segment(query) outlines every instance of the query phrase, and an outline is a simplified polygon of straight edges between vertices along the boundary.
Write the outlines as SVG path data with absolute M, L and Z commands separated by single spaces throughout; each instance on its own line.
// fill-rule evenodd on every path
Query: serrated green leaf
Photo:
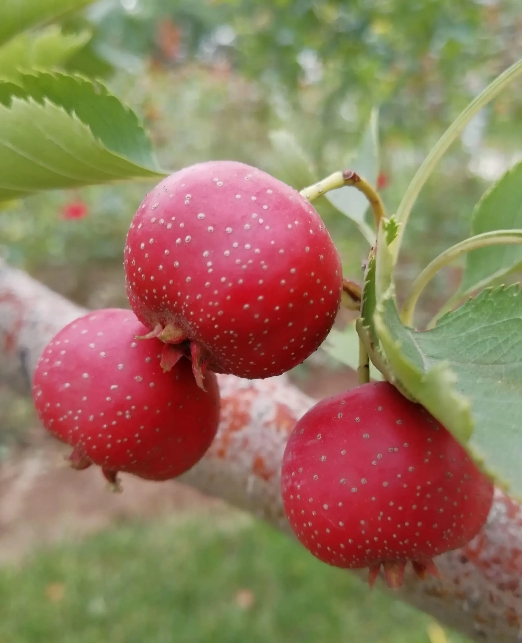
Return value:
M 376 308 L 375 325 L 389 364 L 405 389 L 421 403 L 466 446 L 476 461 L 483 463 L 484 468 L 517 497 L 522 499 L 522 468 L 519 463 L 522 450 L 522 431 L 520 424 L 522 412 L 522 293 L 515 287 L 484 291 L 456 310 L 444 316 L 436 328 L 425 332 L 416 331 L 401 324 L 392 296 L 385 296 Z
M 67 76 L 63 74 L 22 75 L 23 87 L 0 82 L 0 201 L 34 194 L 41 190 L 73 187 L 139 177 L 156 177 L 164 174 L 159 170 L 148 139 L 134 114 L 109 93 L 103 85 L 78 77 Z
M 374 109 L 365 131 L 356 155 L 346 160 L 346 169 L 352 169 L 375 187 L 379 169 L 378 110 Z M 375 234 L 366 222 L 365 217 L 369 204 L 367 198 L 352 187 L 347 186 L 326 193 L 325 197 L 343 214 L 354 221 L 365 238 L 373 245 Z
M 6 42 L 18 34 L 30 28 L 40 24 L 48 22 L 68 13 L 83 8 L 95 0 L 2 0 L 1 8 L 0 33 L 0 45 Z
M 17 80 L 23 72 L 28 72 L 36 68 L 40 70 L 51 69 L 60 65 L 87 43 L 90 37 L 90 33 L 86 31 L 76 34 L 63 34 L 57 26 L 51 26 L 35 34 L 22 33 L 12 39 L 7 43 L 0 47 L 0 78 Z
M 369 254 L 363 286 L 361 309 L 361 324 L 359 331 L 363 342 L 369 354 L 370 359 L 381 372 L 386 373 L 386 377 L 391 381 L 395 380 L 387 365 L 386 356 L 380 345 L 380 339 L 375 326 L 376 312 L 378 304 L 386 292 L 393 294 L 392 274 L 393 264 L 393 247 L 396 242 L 398 227 L 396 221 L 392 218 L 391 220 L 383 219 L 380 224 L 376 244 Z
M 378 338 L 374 329 L 374 315 L 377 303 L 376 288 L 376 257 L 373 248 L 369 254 L 365 270 L 362 290 L 361 309 L 361 314 L 362 324 L 368 331 L 372 342 L 376 345 L 378 344 Z
M 341 363 L 357 371 L 359 363 L 359 337 L 355 328 L 355 324 L 351 323 L 342 331 L 332 329 L 321 348 L 329 355 Z M 376 368 L 371 371 L 371 378 L 377 380 L 382 380 L 383 376 Z
M 378 302 L 392 287 L 392 276 L 394 267 L 395 249 L 398 242 L 399 225 L 393 216 L 389 219 L 383 219 L 380 224 L 377 240 L 376 249 L 375 290 L 375 297 Z
M 385 235 L 385 241 L 387 246 L 389 246 L 394 242 L 397 237 L 399 229 L 399 225 L 395 219 L 392 217 L 388 220 L 383 221 L 383 228 Z
M 4 81 L 0 79 L 0 104 L 9 107 L 13 98 L 15 97 L 22 98 L 26 98 L 26 93 L 23 88 L 16 84 L 10 81 Z
M 472 219 L 472 235 L 497 230 L 522 229 L 522 162 L 520 162 L 502 176 L 500 180 L 487 191 L 476 205 Z M 476 250 L 467 254 L 465 268 L 458 296 L 463 297 L 472 292 L 481 289 L 518 268 L 522 265 L 522 247 L 516 246 L 494 246 Z
M 278 130 L 270 132 L 269 136 L 275 155 L 275 172 L 281 180 L 294 187 L 298 191 L 311 184 L 315 183 L 316 179 L 312 161 L 301 145 L 299 143 L 293 133 L 286 130 Z
M 22 77 L 23 86 L 30 97 L 40 102 L 47 100 L 64 108 L 70 115 L 74 114 L 91 129 L 95 137 L 99 138 L 108 149 L 136 164 L 152 170 L 158 170 L 150 141 L 134 113 L 121 103 L 119 99 L 112 95 L 102 83 L 76 75 L 42 73 L 33 75 L 26 75 Z

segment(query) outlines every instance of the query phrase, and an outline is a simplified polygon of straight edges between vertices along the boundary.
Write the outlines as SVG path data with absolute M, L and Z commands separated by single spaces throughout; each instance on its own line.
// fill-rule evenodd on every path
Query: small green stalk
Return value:
M 346 186 L 352 186 L 364 194 L 368 200 L 372 209 L 374 216 L 376 229 L 378 229 L 380 221 L 385 215 L 384 206 L 380 197 L 375 189 L 364 179 L 352 170 L 345 170 L 336 172 L 315 184 L 301 190 L 300 194 L 309 201 L 312 202 L 319 197 L 331 190 L 340 188 Z
M 365 384 L 370 382 L 370 362 L 369 355 L 362 341 L 359 339 L 359 358 L 357 371 L 358 377 L 358 382 L 360 385 Z
M 412 284 L 410 291 L 401 311 L 401 318 L 404 325 L 411 326 L 413 321 L 415 307 L 420 296 L 428 284 L 437 273 L 441 269 L 448 265 L 458 257 L 470 251 L 489 246 L 498 245 L 522 245 L 522 230 L 498 230 L 480 234 L 467 239 L 453 246 L 442 253 L 431 262 L 419 275 Z
M 399 242 L 396 246 L 396 253 L 398 254 L 406 225 L 414 204 L 421 190 L 441 158 L 475 115 L 494 98 L 509 84 L 522 74 L 522 60 L 519 60 L 501 74 L 478 96 L 467 106 L 450 126 L 430 152 L 416 173 L 408 187 L 396 212 L 396 219 L 402 224 L 399 234 Z

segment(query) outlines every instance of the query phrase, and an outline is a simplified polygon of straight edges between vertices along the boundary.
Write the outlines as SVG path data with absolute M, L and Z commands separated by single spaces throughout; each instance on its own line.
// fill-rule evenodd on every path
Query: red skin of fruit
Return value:
M 209 371 L 205 377 L 206 393 L 196 386 L 188 360 L 182 360 L 166 374 L 160 366 L 161 341 L 155 339 L 145 342 L 137 341 L 134 336 L 146 330 L 130 310 L 108 309 L 93 312 L 73 322 L 61 330 L 46 347 L 36 368 L 33 386 L 33 399 L 42 424 L 54 437 L 74 447 L 70 460 L 74 468 L 82 469 L 93 463 L 100 466 L 108 480 L 115 483 L 117 472 L 124 471 L 149 480 L 166 480 L 177 476 L 191 468 L 203 455 L 210 445 L 217 431 L 220 407 L 219 390 L 215 375 Z
M 486 521 L 493 500 L 493 484 L 477 468 L 461 445 L 423 407 L 408 400 L 387 382 L 366 384 L 318 403 L 296 425 L 287 445 L 283 459 L 281 489 L 286 514 L 298 539 L 314 556 L 331 565 L 344 568 L 369 568 L 369 581 L 372 586 L 382 564 L 387 582 L 393 588 L 401 585 L 405 565 L 409 560 L 421 578 L 428 572 L 438 574 L 431 557 L 465 545 L 476 535 Z
M 195 374 L 207 365 L 213 370 L 251 379 L 278 375 L 299 364 L 318 348 L 330 330 L 339 307 L 342 287 L 342 270 L 339 255 L 321 219 L 309 202 L 292 188 L 260 170 L 238 162 L 216 161 L 190 166 L 166 178 L 147 195 L 133 219 L 127 238 L 124 261 L 128 299 L 137 317 L 163 341 L 178 345 L 180 351 L 192 356 Z

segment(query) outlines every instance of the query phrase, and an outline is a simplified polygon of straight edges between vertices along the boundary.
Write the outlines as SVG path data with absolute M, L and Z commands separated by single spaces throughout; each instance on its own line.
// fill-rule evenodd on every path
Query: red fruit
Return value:
M 144 199 L 131 224 L 125 249 L 125 267 L 128 297 L 135 315 L 153 331 L 148 335 L 178 346 L 174 353 L 191 355 L 197 381 L 205 367 L 247 378 L 263 378 L 281 374 L 300 363 L 319 347 L 331 328 L 340 302 L 342 279 L 340 258 L 321 219 L 309 202 L 292 188 L 258 169 L 237 162 L 217 161 L 188 167 L 165 179 Z
M 82 201 L 74 201 L 68 203 L 63 206 L 62 211 L 62 215 L 64 219 L 80 219 L 85 217 L 88 213 L 88 208 L 86 204 Z
M 389 175 L 386 173 L 382 172 L 378 174 L 376 186 L 378 190 L 383 190 L 387 188 L 389 184 Z
M 99 465 L 109 481 L 115 482 L 117 471 L 125 471 L 146 479 L 163 480 L 175 477 L 189 469 L 202 457 L 214 438 L 219 422 L 219 391 L 215 375 L 209 371 L 205 377 L 206 393 L 196 386 L 188 360 L 182 360 L 167 374 L 160 367 L 161 341 L 139 342 L 133 337 L 146 331 L 131 311 L 116 309 L 94 311 L 73 322 L 60 331 L 47 346 L 40 359 L 34 377 L 33 398 L 42 423 L 53 436 L 74 447 L 70 460 L 74 468 L 82 469 L 93 463 Z
M 494 485 L 477 468 L 461 445 L 421 406 L 409 401 L 387 382 L 364 385 L 321 402 L 311 409 L 296 425 L 285 450 L 282 469 L 282 497 L 288 519 L 299 540 L 311 553 L 324 562 L 343 568 L 369 568 L 369 583 L 373 585 L 382 564 L 388 585 L 395 588 L 401 585 L 406 562 L 411 561 L 416 572 L 423 578 L 427 572 L 438 574 L 431 557 L 467 544 L 485 524 L 492 502 Z

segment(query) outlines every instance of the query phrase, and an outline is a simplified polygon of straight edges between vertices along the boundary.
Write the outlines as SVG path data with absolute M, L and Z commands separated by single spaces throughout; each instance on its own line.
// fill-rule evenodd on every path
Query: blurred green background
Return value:
M 380 113 L 381 168 L 379 187 L 388 210 L 393 213 L 411 177 L 434 142 L 470 99 L 521 54 L 522 16 L 518 0 L 264 0 L 102 0 L 62 21 L 65 31 L 89 30 L 92 39 L 65 64 L 69 70 L 103 78 L 112 91 L 141 115 L 163 167 L 174 170 L 206 159 L 234 159 L 253 164 L 302 189 L 307 182 L 348 166 L 375 105 Z M 289 641 L 426 642 L 462 641 L 458 636 L 430 629 L 430 619 L 376 592 L 371 593 L 348 575 L 317 563 L 283 536 L 233 511 L 210 517 L 204 510 L 188 517 L 119 525 L 84 541 L 38 550 L 17 567 L 0 569 L 0 638 L 1 642 L 180 642 Z M 126 306 L 122 266 L 123 242 L 129 222 L 151 183 L 140 182 L 41 195 L 5 206 L 0 216 L 0 256 L 86 307 Z M 473 120 L 436 171 L 417 203 L 408 231 L 398 274 L 399 293 L 439 251 L 467 236 L 472 208 L 481 195 L 521 155 L 522 105 L 519 83 Z M 0 459 L 31 452 L 36 422 L 29 401 L 0 386 Z M 367 247 L 352 223 L 326 202 L 317 204 L 342 255 L 345 276 L 359 281 Z M 350 382 L 350 374 L 321 351 L 292 375 L 309 393 L 321 396 Z M 437 277 L 422 300 L 423 312 L 432 313 L 458 284 L 458 265 Z M 283 129 L 292 133 L 310 160 L 309 168 L 275 150 L 269 133 Z

